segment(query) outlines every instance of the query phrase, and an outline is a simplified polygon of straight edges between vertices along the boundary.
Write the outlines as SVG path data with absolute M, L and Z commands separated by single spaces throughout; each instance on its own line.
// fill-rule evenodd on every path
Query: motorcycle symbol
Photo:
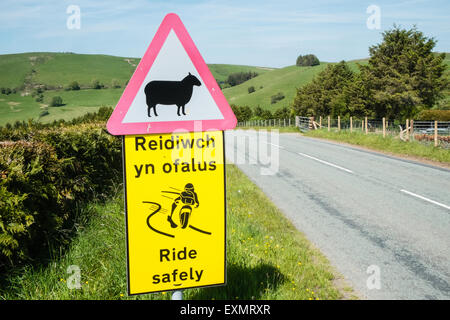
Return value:
M 194 190 L 194 186 L 190 183 L 185 185 L 183 192 L 176 188 L 171 188 L 179 192 L 169 191 L 161 191 L 164 195 L 162 196 L 173 200 L 170 213 L 167 217 L 167 221 L 169 222 L 172 229 L 176 229 L 179 225 L 181 229 L 190 228 L 201 233 L 211 235 L 211 232 L 206 231 L 198 228 L 189 223 L 194 208 L 198 208 L 200 206 L 197 194 Z M 160 227 L 157 228 L 150 223 L 150 219 L 159 212 L 164 213 L 168 213 L 168 210 L 162 208 L 160 203 L 146 201 L 142 202 L 152 204 L 151 208 L 152 212 L 147 218 L 147 224 L 150 229 L 160 234 L 170 237 L 176 237 L 169 233 L 162 231 Z M 178 195 L 175 199 L 167 195 Z

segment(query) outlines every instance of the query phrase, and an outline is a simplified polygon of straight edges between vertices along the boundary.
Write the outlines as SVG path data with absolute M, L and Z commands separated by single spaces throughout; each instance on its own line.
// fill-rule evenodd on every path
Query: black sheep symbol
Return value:
M 176 105 L 178 108 L 177 115 L 181 117 L 180 110 L 185 116 L 185 106 L 191 99 L 193 91 L 193 86 L 200 86 L 201 84 L 198 78 L 190 73 L 180 81 L 151 81 L 146 85 L 144 90 L 146 97 L 146 103 L 148 107 L 148 117 L 151 117 L 151 109 L 153 109 L 154 115 L 158 116 L 156 109 L 156 104 L 169 105 Z

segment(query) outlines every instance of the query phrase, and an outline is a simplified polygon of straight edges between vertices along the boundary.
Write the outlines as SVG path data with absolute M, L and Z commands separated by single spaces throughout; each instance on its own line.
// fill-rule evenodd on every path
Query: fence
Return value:
M 379 119 L 369 119 L 366 117 L 363 119 L 353 119 L 353 117 L 342 119 L 338 116 L 336 120 L 329 116 L 320 118 L 315 120 L 313 116 L 308 118 L 309 125 L 298 126 L 301 130 L 324 129 L 336 131 L 347 130 L 351 132 L 358 131 L 367 134 L 371 133 L 383 135 L 384 138 L 388 135 L 397 136 L 404 141 L 418 141 L 422 143 L 439 145 L 445 148 L 450 148 L 450 121 L 422 121 L 406 119 L 404 123 L 397 120 L 389 120 L 385 118 Z M 306 122 L 305 117 L 298 117 L 300 122 Z
M 375 134 L 395 136 L 404 141 L 418 141 L 422 143 L 439 145 L 445 148 L 450 148 L 450 121 L 425 121 L 411 120 L 407 119 L 404 123 L 397 120 L 379 119 L 368 119 L 366 116 L 363 120 L 351 117 L 341 119 L 341 117 L 333 118 L 329 116 L 316 118 L 312 117 L 303 117 L 297 116 L 294 118 L 259 120 L 253 120 L 238 122 L 237 127 L 297 127 L 302 131 L 322 129 L 330 131 L 340 131 L 361 132 L 367 134 Z
M 292 127 L 296 126 L 295 118 L 288 118 L 284 119 L 276 119 L 260 120 L 256 120 L 242 121 L 237 123 L 238 128 L 239 127 Z M 305 118 L 308 119 L 310 118 Z

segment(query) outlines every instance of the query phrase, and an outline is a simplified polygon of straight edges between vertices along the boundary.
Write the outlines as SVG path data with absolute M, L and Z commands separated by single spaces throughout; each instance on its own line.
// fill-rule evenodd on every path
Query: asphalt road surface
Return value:
M 325 254 L 332 264 L 363 299 L 450 299 L 450 170 L 391 157 L 347 146 L 305 137 L 295 134 L 281 134 L 277 136 L 265 136 L 253 131 L 235 130 L 226 133 L 226 154 L 228 161 L 235 162 L 245 174 L 251 178 L 307 238 Z

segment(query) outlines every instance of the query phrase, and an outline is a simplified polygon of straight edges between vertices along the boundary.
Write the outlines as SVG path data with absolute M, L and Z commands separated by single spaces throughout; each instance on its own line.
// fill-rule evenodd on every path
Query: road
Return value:
M 253 131 L 235 130 L 226 133 L 226 155 L 229 161 L 235 162 L 245 174 L 251 178 L 294 224 L 328 259 L 354 289 L 362 299 L 450 299 L 450 170 L 388 156 L 340 144 L 304 137 L 297 134 L 282 134 L 266 137 Z

